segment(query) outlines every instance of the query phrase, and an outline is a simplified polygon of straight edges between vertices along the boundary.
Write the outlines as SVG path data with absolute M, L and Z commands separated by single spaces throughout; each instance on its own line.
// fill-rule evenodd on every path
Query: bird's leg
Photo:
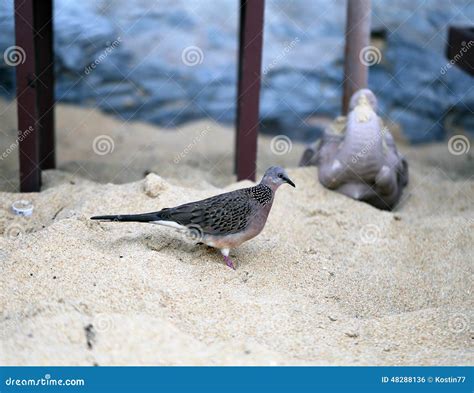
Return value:
M 226 263 L 226 265 L 234 270 L 236 270 L 234 265 L 232 261 L 228 256 L 224 256 L 224 259 Z
M 230 250 L 228 249 L 221 249 L 221 252 L 224 257 L 224 261 L 226 262 L 226 265 L 234 270 L 236 270 L 232 261 L 229 257 L 229 254 Z

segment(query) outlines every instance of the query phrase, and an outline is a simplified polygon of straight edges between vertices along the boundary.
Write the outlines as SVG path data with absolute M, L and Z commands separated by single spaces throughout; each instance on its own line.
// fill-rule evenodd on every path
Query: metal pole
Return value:
M 342 111 L 343 114 L 347 114 L 350 99 L 354 92 L 362 88 L 366 88 L 368 84 L 368 65 L 360 60 L 364 50 L 369 46 L 370 40 L 371 10 L 371 4 L 370 0 L 347 0 L 347 13 L 345 39 L 345 52 L 344 73 Z
M 34 7 L 36 60 L 36 71 L 38 82 L 36 87 L 39 99 L 37 103 L 38 107 L 40 146 L 40 161 L 42 169 L 50 169 L 55 168 L 55 143 L 54 120 L 54 69 L 53 34 L 53 0 L 34 0 Z
M 17 111 L 19 135 L 18 133 L 19 151 L 20 181 L 20 192 L 36 192 L 40 190 L 41 182 L 41 173 L 39 155 L 38 112 L 37 110 L 38 92 L 36 88 L 36 67 L 34 31 L 34 0 L 15 0 L 15 29 L 16 45 L 21 59 L 16 66 Z
M 240 19 L 239 56 L 238 81 L 237 114 L 235 168 L 237 175 L 237 180 L 255 180 L 256 173 L 257 143 L 259 127 L 259 106 L 263 31 L 264 11 L 264 0 L 241 0 Z

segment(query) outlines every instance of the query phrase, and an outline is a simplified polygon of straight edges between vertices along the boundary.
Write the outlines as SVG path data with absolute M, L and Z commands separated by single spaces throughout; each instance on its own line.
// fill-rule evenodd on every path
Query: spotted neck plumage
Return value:
M 272 189 L 268 186 L 261 183 L 256 186 L 252 187 L 251 186 L 248 190 L 249 195 L 255 200 L 263 206 L 267 205 L 267 204 L 272 202 L 273 198 L 273 193 Z

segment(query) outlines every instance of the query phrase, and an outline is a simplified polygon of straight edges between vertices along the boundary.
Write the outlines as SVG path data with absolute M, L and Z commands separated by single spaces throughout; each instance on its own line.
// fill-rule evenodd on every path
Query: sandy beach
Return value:
M 230 252 L 238 270 L 232 271 L 223 262 L 220 253 L 203 245 L 194 245 L 181 234 L 168 228 L 134 223 L 102 223 L 89 221 L 91 215 L 153 211 L 253 184 L 249 181 L 236 183 L 233 174 L 233 129 L 206 121 L 187 124 L 177 130 L 166 130 L 139 123 L 124 123 L 94 110 L 61 105 L 57 106 L 58 169 L 43 173 L 43 191 L 34 195 L 14 192 L 17 186 L 17 151 L 11 154 L 1 163 L 0 222 L 0 328 L 1 340 L 0 363 L 4 365 L 278 365 L 293 364 L 320 365 L 473 365 L 473 297 L 474 161 L 472 152 L 457 157 L 449 153 L 446 143 L 419 147 L 401 146 L 410 164 L 410 182 L 399 207 L 393 212 L 384 212 L 327 190 L 317 182 L 315 167 L 296 168 L 304 146 L 295 142 L 288 154 L 276 155 L 271 150 L 271 136 L 259 138 L 258 176 L 270 165 L 284 165 L 298 187 L 280 187 L 266 227 L 258 237 Z M 16 122 L 14 105 L 1 101 L 2 121 L 1 146 L 13 143 Z M 18 199 L 28 199 L 34 203 L 34 214 L 28 218 L 12 215 L 11 204 Z M 113 140 L 114 150 L 102 156 L 93 151 L 94 138 L 105 134 Z

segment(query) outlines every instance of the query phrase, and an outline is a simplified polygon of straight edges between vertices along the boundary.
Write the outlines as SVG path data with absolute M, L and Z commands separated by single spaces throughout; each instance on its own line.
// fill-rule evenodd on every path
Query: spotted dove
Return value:
M 256 236 L 262 231 L 273 203 L 275 192 L 280 185 L 287 183 L 295 187 L 294 183 L 290 180 L 286 172 L 281 167 L 270 167 L 265 173 L 261 181 L 258 185 L 221 194 L 202 200 L 185 204 L 171 208 L 165 208 L 159 211 L 141 214 L 93 216 L 92 220 L 127 222 L 140 222 L 157 224 L 182 229 L 191 234 L 192 239 L 220 250 L 228 267 L 235 269 L 232 261 L 229 257 L 229 250 Z

